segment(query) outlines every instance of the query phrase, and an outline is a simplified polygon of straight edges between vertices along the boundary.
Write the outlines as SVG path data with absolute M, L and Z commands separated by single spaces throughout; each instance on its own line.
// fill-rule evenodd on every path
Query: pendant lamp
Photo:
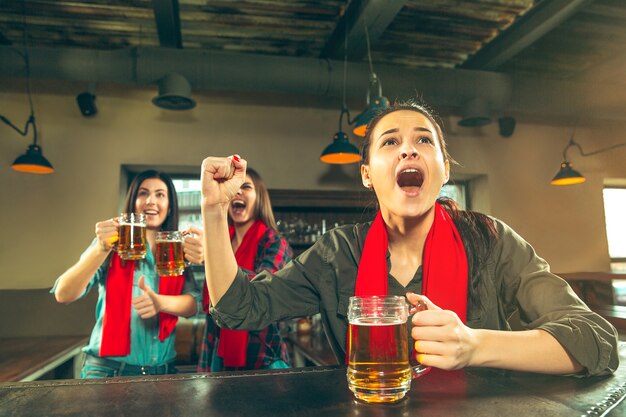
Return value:
M 370 46 L 370 42 L 368 28 L 364 19 L 364 25 L 370 74 L 370 78 L 366 98 L 366 108 L 358 115 L 357 115 L 352 123 L 354 123 L 353 133 L 358 136 L 365 137 L 368 124 L 377 113 L 379 111 L 389 107 L 389 100 L 382 95 L 382 87 L 381 83 L 373 69 Z M 371 91 L 376 87 L 374 95 L 372 99 Z
M 619 147 L 626 146 L 626 143 L 621 143 L 597 150 L 589 153 L 585 153 L 582 148 L 581 145 L 574 141 L 573 134 L 563 151 L 563 161 L 558 172 L 550 182 L 551 185 L 559 186 L 572 185 L 582 183 L 586 181 L 586 178 L 578 171 L 573 169 L 572 165 L 567 158 L 567 152 L 570 147 L 577 147 L 581 155 L 584 157 L 608 151 Z
M 23 56 L 25 61 L 27 88 L 27 92 L 30 108 L 30 115 L 25 125 L 24 129 L 20 129 L 4 116 L 0 115 L 0 120 L 12 128 L 23 136 L 27 136 L 31 125 L 33 132 L 33 143 L 27 147 L 26 153 L 18 157 L 12 164 L 12 169 L 17 172 L 37 174 L 49 174 L 55 171 L 51 163 L 43 156 L 42 149 L 37 143 L 37 130 L 31 94 L 30 79 L 30 70 L 28 50 L 26 44 L 27 40 L 25 14 L 23 20 L 24 34 L 23 32 L 24 46 L 24 52 Z
M 348 123 L 350 123 L 349 111 L 346 104 L 346 91 L 347 69 L 347 53 L 348 49 L 347 36 L 347 28 L 344 37 L 344 55 L 343 78 L 342 106 L 339 118 L 338 129 L 333 138 L 333 142 L 324 149 L 320 157 L 320 161 L 330 164 L 346 164 L 355 163 L 360 161 L 360 156 L 358 148 L 349 142 L 349 138 L 347 134 L 343 132 L 342 127 L 344 113 L 348 119 Z
M 349 138 L 342 130 L 343 115 L 347 113 L 347 109 L 343 106 L 339 118 L 339 131 L 334 135 L 333 142 L 325 148 L 320 157 L 320 161 L 330 164 L 346 164 L 355 163 L 360 161 L 360 154 L 358 148 L 349 142 Z
M 563 161 L 559 170 L 550 183 L 552 185 L 562 186 L 565 185 L 572 185 L 582 183 L 586 181 L 586 179 L 581 173 L 574 169 L 571 163 L 567 161 Z

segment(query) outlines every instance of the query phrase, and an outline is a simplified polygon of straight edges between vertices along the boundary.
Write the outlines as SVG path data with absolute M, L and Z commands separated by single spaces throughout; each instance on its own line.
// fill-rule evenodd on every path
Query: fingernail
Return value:
M 235 154 L 235 156 L 234 154 L 232 158 L 234 158 L 232 159 L 238 162 L 240 162 L 240 159 L 239 155 Z
M 417 351 L 418 351 L 418 341 L 415 341 L 414 346 L 414 350 Z
M 421 354 L 418 354 L 417 357 L 417 361 L 421 363 L 423 362 L 423 356 L 425 355 Z

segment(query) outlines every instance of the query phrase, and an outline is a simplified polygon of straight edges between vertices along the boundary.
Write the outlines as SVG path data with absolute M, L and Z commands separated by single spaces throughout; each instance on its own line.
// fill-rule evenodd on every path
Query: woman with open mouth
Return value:
M 230 244 L 238 266 L 251 278 L 263 271 L 274 272 L 286 265 L 292 259 L 292 251 L 288 243 L 278 232 L 267 188 L 263 180 L 257 172 L 249 168 L 246 172 L 245 179 L 228 205 L 229 230 Z M 281 336 L 276 321 L 259 330 L 255 329 L 248 331 L 221 329 L 217 326 L 209 313 L 209 296 L 205 286 L 203 305 L 207 314 L 198 368 L 198 372 L 214 372 L 226 370 L 276 369 L 289 367 L 289 358 L 286 344 Z
M 245 178 L 246 161 L 235 155 L 227 158 L 207 157 L 202 164 L 202 213 L 207 234 L 205 239 L 206 277 L 212 304 L 211 312 L 218 325 L 229 328 L 260 328 L 275 320 L 321 313 L 327 336 L 339 363 L 345 363 L 348 298 L 354 295 L 386 295 L 405 296 L 414 307 L 409 329 L 414 356 L 422 365 L 449 370 L 480 366 L 552 374 L 599 375 L 613 373 L 618 366 L 617 333 L 614 327 L 584 304 L 564 280 L 551 273 L 547 262 L 537 255 L 531 246 L 501 220 L 478 213 L 458 209 L 453 201 L 437 197 L 449 178 L 451 158 L 448 154 L 440 120 L 423 104 L 408 102 L 395 104 L 377 114 L 369 124 L 361 153 L 361 176 L 363 185 L 374 192 L 380 209 L 372 222 L 336 228 L 323 235 L 312 247 L 276 273 L 262 272 L 252 281 L 236 264 L 229 246 L 226 212 Z M 512 331 L 507 319 L 517 312 L 524 330 Z
M 125 212 L 145 217 L 145 236 L 147 243 L 145 254 L 140 259 L 122 260 L 115 243 L 119 241 L 120 219 L 116 217 L 96 223 L 95 228 L 96 237 L 82 255 L 79 261 L 60 276 L 52 289 L 58 302 L 70 303 L 85 296 L 92 288 L 97 288 L 99 296 L 96 308 L 96 322 L 88 344 L 84 349 L 86 357 L 80 378 L 100 378 L 124 376 L 155 375 L 178 373 L 174 363 L 176 355 L 174 329 L 179 316 L 189 317 L 195 314 L 200 293 L 190 269 L 177 276 L 159 276 L 156 265 L 156 234 L 160 231 L 178 231 L 178 204 L 173 183 L 169 176 L 156 170 L 148 170 L 140 173 L 134 178 L 127 193 L 124 208 Z M 190 227 L 188 231 L 197 235 L 185 237 L 184 256 L 187 261 L 199 264 L 203 262 L 202 229 Z

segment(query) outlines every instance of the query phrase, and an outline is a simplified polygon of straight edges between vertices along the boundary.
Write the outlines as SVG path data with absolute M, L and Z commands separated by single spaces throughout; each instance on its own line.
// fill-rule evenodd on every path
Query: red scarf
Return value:
M 434 220 L 426 239 L 422 260 L 423 276 L 422 293 L 426 296 L 435 304 L 444 309 L 454 311 L 465 324 L 466 320 L 468 276 L 467 258 L 463 244 L 457 229 L 449 215 L 439 203 L 435 203 L 434 209 L 435 213 Z M 355 296 L 374 295 L 386 296 L 388 292 L 388 271 L 387 264 L 388 236 L 385 224 L 379 211 L 367 235 L 359 264 L 355 288 Z M 384 345 L 389 336 L 385 331 L 385 326 L 380 329 L 379 335 L 372 338 L 370 349 L 376 351 Z
M 224 367 L 241 367 L 245 366 L 247 357 L 248 331 L 234 330 L 220 328 L 220 338 L 218 346 L 218 356 L 224 358 Z M 235 254 L 236 261 L 239 266 L 250 271 L 255 271 L 255 263 L 259 242 L 266 232 L 267 226 L 258 218 L 253 225 L 249 228 Z M 203 294 L 203 307 L 207 314 L 210 302 L 206 283 L 205 282 Z M 232 225 L 229 229 L 231 241 L 233 238 L 235 230 Z
M 130 323 L 132 291 L 134 276 L 135 261 L 130 260 L 122 262 L 117 253 L 113 253 L 111 259 L 106 281 L 106 288 L 105 309 L 102 328 L 100 356 L 125 356 L 130 354 Z M 177 295 L 181 294 L 184 282 L 184 275 L 177 276 L 160 276 L 158 294 Z M 160 312 L 159 317 L 159 339 L 162 343 L 175 328 L 178 318 L 177 316 Z

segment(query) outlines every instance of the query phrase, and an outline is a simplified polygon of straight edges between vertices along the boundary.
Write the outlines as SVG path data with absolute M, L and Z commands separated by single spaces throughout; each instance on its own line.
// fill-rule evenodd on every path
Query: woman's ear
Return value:
M 365 188 L 371 189 L 372 187 L 372 183 L 371 178 L 369 174 L 369 166 L 364 164 L 362 165 L 361 166 L 361 170 L 362 184 L 363 184 Z

